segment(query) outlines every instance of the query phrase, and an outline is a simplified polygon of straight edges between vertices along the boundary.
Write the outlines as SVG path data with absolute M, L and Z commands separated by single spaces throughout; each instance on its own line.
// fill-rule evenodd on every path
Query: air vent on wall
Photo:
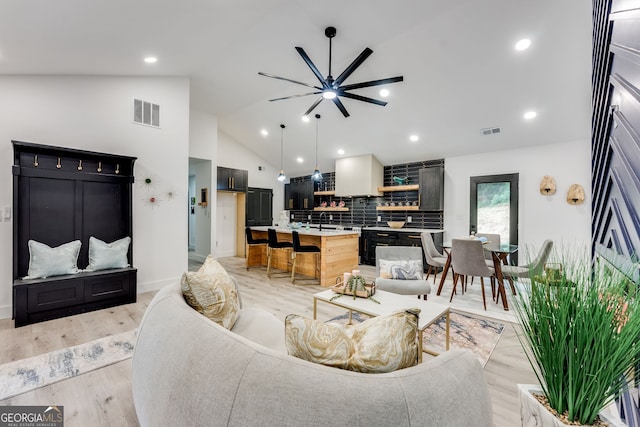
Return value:
M 490 128 L 486 128 L 482 129 L 481 130 L 482 135 L 489 135 L 496 134 L 501 132 L 501 129 L 498 127 L 494 127 Z
M 160 109 L 159 105 L 137 99 L 134 99 L 133 119 L 134 123 L 142 124 L 151 126 L 156 127 L 160 127 L 160 112 L 159 114 Z

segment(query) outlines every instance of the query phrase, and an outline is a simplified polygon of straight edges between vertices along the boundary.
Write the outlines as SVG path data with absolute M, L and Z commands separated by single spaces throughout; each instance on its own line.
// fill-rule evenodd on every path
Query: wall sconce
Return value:
M 551 176 L 545 175 L 542 179 L 540 183 L 540 193 L 543 195 L 552 195 L 556 193 L 556 186 L 555 179 Z
M 584 190 L 582 186 L 578 184 L 572 184 L 569 189 L 567 193 L 567 202 L 572 205 L 579 205 L 583 203 L 585 199 L 585 195 Z

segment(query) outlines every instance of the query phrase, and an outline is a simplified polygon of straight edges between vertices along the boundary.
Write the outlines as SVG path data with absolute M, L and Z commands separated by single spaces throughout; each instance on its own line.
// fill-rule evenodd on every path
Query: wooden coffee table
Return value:
M 349 310 L 350 320 L 353 311 L 372 316 L 378 316 L 412 308 L 420 308 L 418 328 L 419 332 L 418 336 L 420 349 L 423 349 L 423 333 L 426 328 L 431 325 L 444 316 L 446 317 L 446 350 L 449 351 L 450 335 L 450 315 L 449 306 L 419 299 L 414 296 L 406 296 L 378 290 L 373 297 L 381 303 L 378 304 L 371 300 L 366 298 L 354 298 L 348 295 L 343 295 L 336 299 L 330 300 L 338 294 L 331 290 L 327 290 L 314 294 L 313 316 L 315 320 L 317 316 L 317 302 L 321 301 Z M 440 353 L 428 350 L 423 350 L 428 353 L 436 356 Z M 422 350 L 419 354 L 419 361 L 422 362 Z

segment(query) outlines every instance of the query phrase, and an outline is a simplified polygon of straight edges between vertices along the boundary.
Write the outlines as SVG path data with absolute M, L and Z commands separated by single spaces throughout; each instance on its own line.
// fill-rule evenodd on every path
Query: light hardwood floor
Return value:
M 2 401 L 0 405 L 63 405 L 65 410 L 65 423 L 66 427 L 81 426 L 137 426 L 138 422 L 133 405 L 130 384 L 131 359 Z M 3 350 L 0 354 L 0 363 L 5 363 L 130 330 L 138 325 L 154 293 L 139 294 L 136 303 L 26 326 L 15 329 L 11 319 L 0 320 L 0 341 L 3 345 Z M 495 427 L 511 427 L 520 425 L 519 407 L 516 388 L 516 383 L 535 383 L 536 379 L 518 342 L 514 325 L 509 322 L 485 369 L 492 399 Z M 291 285 L 288 277 L 267 279 L 264 268 L 244 269 L 244 258 L 220 258 L 221 263 L 237 278 L 243 305 L 263 307 L 283 320 L 288 313 L 296 313 L 311 317 L 313 313 L 313 294 L 322 289 L 316 285 Z M 326 304 L 318 304 L 318 319 L 328 319 L 345 311 Z M 361 270 L 369 280 L 376 274 L 372 267 L 362 266 Z M 472 291 L 454 299 L 475 298 Z M 196 270 L 199 264 L 190 261 L 189 270 Z M 459 402 L 461 411 L 465 410 L 464 402 Z

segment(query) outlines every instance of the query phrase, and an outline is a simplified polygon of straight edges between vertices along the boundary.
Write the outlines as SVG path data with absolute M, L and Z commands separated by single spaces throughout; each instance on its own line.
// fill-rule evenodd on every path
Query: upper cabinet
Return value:
M 439 211 L 443 210 L 444 180 L 444 167 L 441 165 L 423 168 L 419 170 L 419 179 L 420 183 L 419 190 L 420 210 L 430 210 Z
M 308 210 L 313 209 L 314 193 L 314 182 L 309 180 L 304 180 L 302 181 L 295 181 L 285 184 L 285 210 Z
M 224 191 L 246 192 L 248 188 L 248 171 L 224 167 L 217 167 L 217 190 Z

